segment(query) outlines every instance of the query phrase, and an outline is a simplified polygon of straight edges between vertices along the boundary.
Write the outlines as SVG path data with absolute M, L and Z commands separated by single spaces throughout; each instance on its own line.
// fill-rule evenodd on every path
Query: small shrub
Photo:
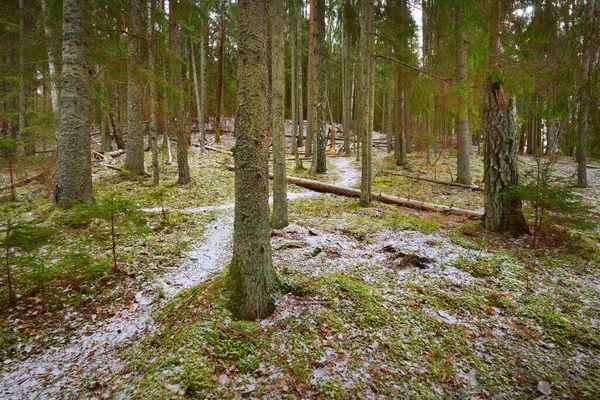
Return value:
M 536 246 L 538 240 L 548 228 L 550 223 L 561 227 L 574 227 L 582 229 L 589 229 L 594 226 L 590 221 L 590 207 L 584 203 L 582 196 L 570 185 L 569 180 L 556 176 L 554 168 L 557 158 L 545 160 L 538 151 L 535 158 L 535 166 L 525 173 L 521 183 L 513 189 L 513 195 L 528 203 L 533 210 L 534 232 L 533 245 Z

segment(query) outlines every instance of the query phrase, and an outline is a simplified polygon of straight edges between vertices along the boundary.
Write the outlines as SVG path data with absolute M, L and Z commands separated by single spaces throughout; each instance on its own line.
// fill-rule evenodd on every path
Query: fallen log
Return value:
M 454 207 L 441 205 L 425 202 L 389 195 L 382 193 L 372 193 L 372 198 L 384 203 L 397 205 L 415 209 L 441 213 L 445 213 L 467 217 L 473 219 L 482 219 L 483 213 L 477 211 L 461 209 Z M 358 189 L 337 186 L 332 184 L 300 178 L 288 176 L 286 180 L 290 183 L 316 191 L 335 194 L 348 197 L 360 198 L 362 192 Z M 236 170 L 234 166 L 230 164 L 225 167 L 231 171 Z M 272 173 L 269 173 L 269 178 L 272 178 Z
M 410 179 L 424 181 L 433 183 L 440 184 L 468 189 L 476 191 L 483 191 L 483 188 L 473 185 L 466 185 L 458 183 L 452 182 L 447 182 L 426 178 L 405 174 L 391 172 L 385 171 L 381 171 L 380 174 L 395 176 L 405 177 Z
M 118 150 L 107 152 L 106 154 L 114 158 L 119 156 L 125 153 L 127 151 L 124 149 L 118 149 Z
M 22 180 L 18 181 L 11 185 L 5 185 L 0 187 L 0 191 L 2 191 L 10 189 L 13 187 L 20 187 L 28 184 L 33 182 L 37 180 L 45 175 L 45 172 L 41 172 L 41 173 L 28 177 Z
M 578 164 L 573 162 L 567 161 L 556 161 L 556 164 L 570 165 L 571 166 L 576 167 L 577 165 Z M 585 166 L 589 169 L 600 169 L 600 166 L 592 164 L 588 164 Z
M 234 154 L 230 151 L 217 148 L 212 146 L 206 145 L 205 144 L 205 149 L 216 152 L 229 155 L 233 155 Z

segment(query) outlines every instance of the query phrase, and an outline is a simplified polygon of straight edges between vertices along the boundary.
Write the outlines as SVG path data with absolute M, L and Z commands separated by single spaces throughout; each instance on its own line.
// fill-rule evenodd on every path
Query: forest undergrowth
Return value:
M 376 203 L 363 209 L 356 200 L 327 195 L 290 201 L 290 227 L 272 232 L 273 259 L 283 288 L 274 314 L 261 322 L 233 321 L 227 307 L 222 275 L 216 273 L 205 283 L 183 291 L 155 314 L 156 331 L 118 352 L 126 366 L 112 376 L 87 375 L 79 393 L 120 398 L 353 398 L 458 398 L 533 397 L 544 395 L 573 398 L 593 398 L 600 395 L 599 331 L 600 283 L 598 233 L 573 229 L 554 230 L 534 247 L 529 236 L 513 239 L 486 232 L 479 222 Z M 35 251 L 55 275 L 48 277 L 44 291 L 23 272 L 16 276 L 18 299 L 16 306 L 2 308 L 1 341 L 3 369 L 54 344 L 68 342 L 71 333 L 84 324 L 89 327 L 134 306 L 141 291 L 159 300 L 161 293 L 151 282 L 187 260 L 188 252 L 217 212 L 185 212 L 194 206 L 227 204 L 233 201 L 233 175 L 222 167 L 230 157 L 212 152 L 209 156 L 194 154 L 190 163 L 195 183 L 182 189 L 171 183 L 153 190 L 148 179 L 138 180 L 98 165 L 94 168 L 96 195 L 116 192 L 134 201 L 138 207 L 156 209 L 143 214 L 142 227 L 124 227 L 118 234 L 119 273 L 111 270 L 109 238 L 106 222 L 98 219 L 78 226 L 63 226 L 60 211 L 50 212 L 51 204 L 37 184 L 18 189 L 21 200 L 11 207 L 20 218 L 43 219 L 42 224 L 55 232 L 52 242 Z M 395 172 L 448 181 L 453 159 L 442 154 L 435 166 L 425 166 L 417 154 L 409 156 L 410 169 L 394 168 L 393 161 L 380 155 L 375 164 L 374 191 L 475 210 L 482 207 L 481 192 L 386 174 Z M 321 179 L 336 183 L 348 173 L 331 160 L 331 172 Z M 165 182 L 173 182 L 177 172 L 175 165 L 161 169 Z M 473 156 L 475 183 L 481 174 L 481 159 Z M 288 162 L 288 174 L 303 176 Z M 69 261 L 73 268 L 57 268 Z M 290 185 L 288 192 L 302 191 Z

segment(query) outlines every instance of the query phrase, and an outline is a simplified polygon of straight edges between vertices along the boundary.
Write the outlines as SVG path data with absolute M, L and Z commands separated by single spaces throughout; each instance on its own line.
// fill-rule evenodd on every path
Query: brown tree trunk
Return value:
M 296 40 L 297 38 L 296 53 L 296 58 L 297 66 L 296 70 L 297 74 L 297 104 L 298 110 L 297 114 L 299 122 L 299 130 L 297 140 L 297 147 L 303 146 L 304 142 L 304 120 L 303 93 L 303 31 L 302 27 L 304 18 L 303 13 L 303 1 L 300 1 L 300 6 L 298 10 Z M 299 161 L 297 161 L 297 167 L 300 167 Z
M 264 0 L 238 0 L 238 103 L 235 128 L 236 143 L 234 155 L 236 164 L 235 179 L 235 211 L 233 255 L 229 270 L 230 302 L 234 316 L 239 319 L 254 320 L 268 315 L 274 310 L 273 294 L 277 286 L 275 272 L 272 264 L 268 218 L 268 204 L 269 94 L 267 47 L 268 49 L 268 2 Z
M 510 233 L 516 235 L 529 231 L 521 209 L 521 201 L 510 192 L 519 182 L 517 151 L 516 122 L 516 106 L 514 100 L 509 99 L 500 83 L 489 80 L 486 87 L 485 108 L 485 143 L 484 166 L 484 186 L 485 215 L 484 219 L 486 228 L 492 231 Z
M 125 167 L 131 172 L 137 175 L 142 175 L 145 173 L 144 168 L 144 137 L 142 123 L 142 108 L 141 89 L 139 81 L 139 68 L 142 62 L 141 45 L 141 39 L 142 9 L 141 0 L 130 0 L 129 19 L 129 28 L 132 34 L 128 39 L 128 50 L 127 73 L 128 77 L 127 90 L 127 128 L 128 132 L 127 143 L 127 150 L 125 162 Z
M 158 154 L 158 134 L 156 108 L 156 94 L 155 71 L 155 37 L 154 33 L 155 9 L 155 0 L 148 0 L 147 8 L 148 12 L 147 19 L 147 33 L 146 31 L 148 42 L 148 68 L 150 73 L 149 86 L 150 117 L 149 128 L 149 134 L 152 157 L 152 168 L 153 184 L 157 186 L 160 180 Z
M 316 75 L 314 78 L 315 85 L 313 86 L 315 101 L 313 108 L 316 112 L 314 120 L 317 125 L 312 127 L 315 131 L 311 170 L 311 174 L 326 173 L 326 168 L 327 120 L 327 64 L 325 52 L 325 7 L 324 0 L 315 0 L 315 29 L 314 33 L 315 45 L 315 56 L 313 62 L 313 68 Z
M 69 207 L 74 203 L 79 202 L 89 204 L 94 202 L 92 191 L 91 146 L 89 127 L 90 113 L 88 58 L 87 48 L 88 44 L 87 30 L 84 25 L 87 1 L 83 0 L 64 0 L 63 7 L 63 36 L 61 110 L 60 124 L 58 134 L 58 152 L 54 190 L 54 202 L 61 207 Z
M 471 136 L 469 131 L 468 112 L 466 93 L 459 93 L 459 105 L 456 125 L 457 139 L 457 182 L 468 185 L 471 181 L 470 161 Z M 457 62 L 456 71 L 458 79 L 463 91 L 466 90 L 467 68 L 467 35 L 464 27 L 465 23 L 463 15 L 463 1 L 459 0 L 456 9 L 456 26 L 457 34 L 456 38 L 457 48 Z
M 224 13 L 226 0 L 221 0 L 220 12 L 219 33 L 218 56 L 217 86 L 216 89 L 216 104 L 215 127 L 215 143 L 221 143 L 221 124 L 222 102 L 223 83 L 224 47 Z
M 309 29 L 309 47 L 307 71 L 307 110 L 306 114 L 307 120 L 307 129 L 305 149 L 305 157 L 310 157 L 313 152 L 313 140 L 316 127 L 317 110 L 316 95 L 318 91 L 317 84 L 317 74 L 315 62 L 317 49 L 315 22 L 315 0 L 310 0 Z
M 188 159 L 188 140 L 187 133 L 185 129 L 184 113 L 184 102 L 183 100 L 184 88 L 181 75 L 182 69 L 180 62 L 181 53 L 180 48 L 179 33 L 178 10 L 178 0 L 171 0 L 169 4 L 170 6 L 169 20 L 170 24 L 170 48 L 173 59 L 171 71 L 171 79 L 177 89 L 175 105 L 176 114 L 177 145 L 178 185 L 187 185 L 190 181 L 190 175 Z
M 273 229 L 281 229 L 288 225 L 287 183 L 286 179 L 285 144 L 285 125 L 284 102 L 285 84 L 285 46 L 284 42 L 285 34 L 285 7 L 284 0 L 271 0 L 272 16 L 272 28 L 271 35 L 272 49 L 271 53 L 272 63 L 271 117 L 272 121 L 273 161 L 273 202 L 272 225 Z
M 360 121 L 362 144 L 361 197 L 360 203 L 364 208 L 370 205 L 372 198 L 371 190 L 372 186 L 372 141 L 373 97 L 372 90 L 373 86 L 373 58 L 374 26 L 373 22 L 374 4 L 373 0 L 361 0 L 360 21 L 360 35 L 362 56 L 361 59 L 362 72 L 361 87 L 361 119 Z

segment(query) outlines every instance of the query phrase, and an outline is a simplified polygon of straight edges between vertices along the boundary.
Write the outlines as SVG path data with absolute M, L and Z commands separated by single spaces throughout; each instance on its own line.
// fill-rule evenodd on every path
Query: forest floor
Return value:
M 535 397 L 596 398 L 600 397 L 600 252 L 598 232 L 566 229 L 550 234 L 534 247 L 530 236 L 508 238 L 485 231 L 479 222 L 448 215 L 422 212 L 379 203 L 362 209 L 355 199 L 314 193 L 290 185 L 290 227 L 272 232 L 273 261 L 283 285 L 274 314 L 261 322 L 233 322 L 226 305 L 221 271 L 230 259 L 233 212 L 233 174 L 221 167 L 230 157 L 213 152 L 206 157 L 193 152 L 190 161 L 195 182 L 185 189 L 169 183 L 157 190 L 150 183 L 98 166 L 94 168 L 96 195 L 118 191 L 145 209 L 146 232 L 124 230 L 119 237 L 119 260 L 122 270 L 117 276 L 105 269 L 75 285 L 60 279 L 51 294 L 23 293 L 17 306 L 1 311 L 0 397 L 9 398 L 270 398 L 530 398 Z M 482 192 L 395 176 L 389 172 L 450 180 L 455 160 L 446 153 L 432 166 L 425 166 L 423 154 L 410 154 L 408 168 L 395 167 L 392 158 L 376 151 L 374 191 L 475 210 L 482 209 Z M 44 223 L 58 227 L 51 259 L 61 260 L 89 248 L 101 248 L 90 255 L 93 261 L 107 263 L 106 226 L 100 222 L 67 228 L 56 211 Z M 328 159 L 329 173 L 319 178 L 343 186 L 356 186 L 360 178 L 359 164 L 349 157 Z M 21 214 L 44 214 L 50 205 L 39 184 L 18 190 L 22 200 L 16 207 Z M 599 207 L 600 170 L 589 170 L 591 187 L 581 192 Z M 474 182 L 482 181 L 481 157 L 473 156 Z M 177 166 L 171 165 L 160 170 L 167 181 L 173 183 Z M 560 164 L 561 174 L 570 175 L 575 166 Z M 295 171 L 290 161 L 288 174 L 306 177 L 307 173 Z

